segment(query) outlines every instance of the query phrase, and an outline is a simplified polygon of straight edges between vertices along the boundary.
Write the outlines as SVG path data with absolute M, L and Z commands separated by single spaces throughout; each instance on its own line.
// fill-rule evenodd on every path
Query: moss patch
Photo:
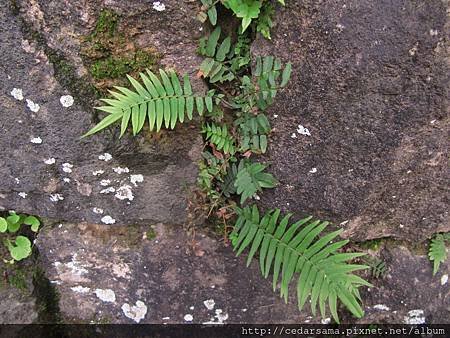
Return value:
M 91 76 L 100 92 L 105 93 L 107 88 L 117 85 L 127 85 L 126 75 L 130 74 L 135 77 L 147 68 L 151 69 L 155 69 L 159 61 L 160 57 L 154 48 L 138 48 L 132 39 L 131 33 L 125 30 L 120 30 L 120 16 L 116 13 L 110 10 L 101 10 L 94 31 L 89 35 L 84 37 L 83 41 L 81 54 L 85 63 L 89 70 Z

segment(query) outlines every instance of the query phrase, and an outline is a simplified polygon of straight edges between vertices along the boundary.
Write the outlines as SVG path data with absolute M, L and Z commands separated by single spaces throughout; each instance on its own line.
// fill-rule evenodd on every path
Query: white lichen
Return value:
M 72 171 L 73 165 L 69 163 L 63 163 L 62 166 L 62 170 L 67 173 L 72 173 Z
M 115 188 L 113 187 L 109 187 L 100 191 L 101 194 L 107 194 L 115 192 Z
M 70 95 L 64 95 L 60 97 L 60 102 L 63 107 L 68 107 L 72 106 L 74 102 L 74 98 Z
M 46 160 L 44 160 L 44 162 L 45 164 L 50 165 L 55 164 L 56 162 L 55 158 L 50 158 Z
M 103 214 L 104 210 L 100 208 L 96 207 L 95 207 L 92 209 L 93 213 L 98 214 Z
M 138 300 L 137 302 L 136 300 L 136 305 L 131 306 L 127 303 L 123 304 L 121 308 L 125 315 L 127 317 L 138 323 L 144 318 L 147 312 L 147 307 L 143 302 Z
M 311 173 L 316 173 L 317 172 L 317 168 L 313 167 L 315 168 L 313 168 L 308 172 Z
M 78 285 L 79 286 L 71 287 L 71 289 L 72 291 L 78 293 L 86 293 L 90 291 L 90 288 L 89 287 L 85 287 Z
M 297 134 L 293 133 L 291 134 L 291 138 L 297 138 Z
M 297 129 L 297 133 L 302 134 L 300 135 L 311 136 L 311 134 L 308 128 L 305 127 L 299 124 Z
M 192 322 L 193 320 L 193 315 L 191 314 L 187 314 L 183 317 L 184 319 L 184 321 L 188 322 Z
M 63 181 L 66 183 L 70 183 L 71 179 L 67 177 L 66 177 L 62 179 L 64 180 Z
M 440 281 L 441 285 L 443 285 L 447 284 L 448 280 L 448 274 L 444 274 L 444 276 L 443 274 Z
M 116 192 L 115 197 L 121 200 L 123 200 L 127 199 L 131 202 L 134 198 L 131 186 L 127 185 L 125 185 L 120 187 L 116 190 Z
M 378 310 L 385 311 L 390 311 L 390 308 L 387 306 L 383 304 L 377 304 L 373 306 L 373 308 Z
M 24 199 L 27 197 L 27 193 L 23 192 L 19 192 L 18 195 Z
M 39 104 L 36 103 L 29 99 L 26 99 L 27 105 L 27 106 L 31 111 L 36 113 L 37 112 L 41 109 L 40 108 Z
M 64 198 L 61 194 L 57 193 L 56 194 L 52 194 L 50 195 L 50 199 L 52 202 L 56 202 L 64 200 Z
M 101 300 L 105 302 L 110 302 L 114 303 L 116 301 L 116 297 L 114 291 L 110 289 L 96 289 L 95 292 L 96 296 Z
M 41 138 L 39 137 L 35 137 L 31 138 L 30 142 L 36 144 L 41 144 L 43 142 Z
M 131 183 L 135 185 L 133 186 L 137 186 L 137 183 L 142 183 L 144 179 L 143 175 L 141 174 L 137 174 L 135 175 L 131 175 L 130 178 Z
M 23 98 L 23 94 L 22 89 L 18 88 L 13 88 L 13 89 L 10 94 L 17 100 L 22 101 L 24 97 Z
M 106 179 L 101 180 L 99 183 L 101 186 L 106 186 L 110 185 L 111 181 L 112 180 Z
M 424 311 L 420 309 L 417 309 L 409 311 L 407 316 L 404 316 L 404 323 L 407 324 L 424 324 L 425 322 L 425 320 Z
M 95 177 L 96 176 L 100 175 L 104 173 L 104 170 L 95 170 L 97 171 L 93 171 L 92 173 Z
M 103 153 L 105 154 L 99 155 L 98 159 L 101 160 L 106 161 L 106 162 L 111 160 L 112 159 L 112 155 L 108 153 Z
M 129 173 L 129 169 L 127 167 L 121 168 L 123 167 L 116 167 L 112 169 L 114 170 L 113 171 L 117 173 L 117 174 L 128 173 Z
M 157 11 L 163 11 L 165 10 L 165 6 L 162 2 L 158 1 L 154 2 L 153 3 L 153 9 Z
M 107 215 L 103 217 L 102 216 L 101 221 L 105 224 L 113 224 L 117 221 L 115 219 L 108 215 Z

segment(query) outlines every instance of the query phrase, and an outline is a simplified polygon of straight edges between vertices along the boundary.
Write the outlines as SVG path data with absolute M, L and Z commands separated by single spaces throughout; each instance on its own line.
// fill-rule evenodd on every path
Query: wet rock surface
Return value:
M 246 269 L 244 257 L 235 258 L 230 248 L 226 248 L 222 243 L 200 233 L 194 238 L 178 227 L 158 224 L 153 227 L 115 227 L 84 224 L 64 224 L 60 227 L 48 228 L 40 233 L 37 244 L 41 253 L 41 260 L 50 281 L 55 287 L 59 295 L 59 303 L 62 319 L 71 322 L 138 323 L 246 323 L 276 323 L 321 322 L 317 318 L 313 319 L 308 311 L 298 312 L 294 298 L 286 305 L 272 289 L 271 281 L 261 278 L 256 262 Z
M 194 13 L 196 5 L 189 2 L 166 2 L 166 11 L 157 11 L 147 1 L 132 1 L 125 4 L 121 1 L 88 1 L 83 4 L 71 1 L 4 1 L 0 6 L 2 24 L 0 34 L 1 47 L 0 103 L 2 112 L 0 150 L 2 161 L 0 168 L 0 207 L 59 220 L 84 221 L 113 224 L 131 224 L 155 221 L 182 223 L 186 221 L 186 192 L 196 179 L 197 167 L 202 141 L 197 129 L 186 126 L 165 133 L 159 138 L 144 135 L 136 139 L 126 138 L 119 140 L 117 132 L 105 132 L 81 141 L 79 137 L 97 122 L 93 109 L 95 98 L 89 95 L 93 92 L 82 87 L 83 81 L 88 84 L 89 76 L 80 56 L 81 43 L 86 35 L 93 30 L 102 7 L 123 15 L 118 30 L 124 30 L 134 22 L 133 44 L 161 50 L 161 64 L 175 68 L 181 73 L 192 73 L 196 64 L 195 50 L 197 43 L 195 35 L 199 32 L 199 23 L 185 12 Z M 185 27 L 182 34 L 174 34 L 173 27 L 175 20 L 167 20 L 167 16 L 177 18 L 176 24 Z M 77 81 L 75 86 L 69 84 L 70 79 Z M 198 81 L 197 89 L 203 88 Z
M 449 76 L 448 1 L 417 2 L 403 1 L 289 1 L 285 9 L 278 8 L 271 42 L 260 38 L 252 46 L 255 55 L 274 55 L 293 63 L 293 75 L 287 88 L 280 93 L 269 112 L 274 126 L 267 161 L 271 166 L 271 170 L 280 181 L 279 187 L 262 195 L 262 204 L 270 208 L 279 207 L 302 214 L 308 213 L 340 223 L 346 221 L 344 236 L 357 240 L 391 236 L 412 241 L 423 240 L 437 231 L 450 231 L 448 208 L 448 191 Z

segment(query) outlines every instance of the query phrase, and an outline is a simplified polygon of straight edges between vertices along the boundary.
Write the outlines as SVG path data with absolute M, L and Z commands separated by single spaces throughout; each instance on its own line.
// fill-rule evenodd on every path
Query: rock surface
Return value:
M 383 278 L 371 280 L 375 286 L 368 291 L 364 291 L 362 296 L 365 301 L 366 311 L 364 318 L 357 322 L 362 323 L 393 323 L 412 324 L 416 321 L 429 324 L 450 324 L 450 287 L 448 281 L 448 275 L 450 271 L 450 261 L 441 264 L 439 271 L 436 275 L 432 277 L 432 266 L 426 256 L 414 253 L 404 247 L 395 247 L 391 246 L 382 250 L 380 254 L 386 264 L 387 270 Z
M 70 1 L 33 1 L 12 2 L 4 1 L 0 6 L 2 26 L 0 32 L 2 70 L 0 76 L 0 106 L 2 113 L 0 147 L 1 164 L 0 207 L 59 220 L 86 221 L 97 223 L 131 224 L 156 221 L 182 224 L 187 219 L 186 188 L 195 182 L 202 141 L 197 129 L 186 126 L 164 133 L 160 139 L 142 136 L 136 139 L 126 138 L 118 140 L 117 133 L 104 132 L 91 138 L 80 140 L 80 136 L 96 123 L 92 107 L 95 100 L 79 87 L 67 85 L 67 76 L 88 80 L 80 54 L 82 38 L 92 31 L 101 8 L 107 8 L 122 14 L 119 30 L 133 23 L 135 43 L 157 49 L 162 48 L 161 63 L 175 68 L 181 73 L 192 73 L 197 64 L 194 51 L 197 45 L 196 36 L 200 26 L 196 19 L 186 13 L 195 13 L 197 4 L 187 1 L 165 1 L 166 11 L 156 11 L 148 1 L 127 1 L 126 5 L 121 1 L 88 1 L 81 3 Z M 61 75 L 61 66 L 70 70 L 73 64 L 74 74 Z M 174 24 L 185 27 L 182 34 L 174 34 Z M 56 64 L 55 59 L 66 62 Z M 196 86 L 202 89 L 200 81 Z
M 59 294 L 59 304 L 62 318 L 71 322 L 142 323 L 203 323 L 208 322 L 221 323 L 278 323 L 321 322 L 317 318 L 313 319 L 308 311 L 299 313 L 293 298 L 287 306 L 271 288 L 271 282 L 261 277 L 256 262 L 246 269 L 244 257 L 235 258 L 230 248 L 225 248 L 222 243 L 198 233 L 194 240 L 178 227 L 157 224 L 153 227 L 113 227 L 104 225 L 78 224 L 64 224 L 60 227 L 47 228 L 40 233 L 37 243 L 47 275 Z
M 439 231 L 449 231 L 448 199 L 449 113 L 449 32 L 448 1 L 413 2 L 407 1 L 288 1 L 286 8 L 278 7 L 271 42 L 260 38 L 252 46 L 255 55 L 274 55 L 293 63 L 293 75 L 287 88 L 281 92 L 269 112 L 275 129 L 272 135 L 269 153 L 266 159 L 271 164 L 271 170 L 281 183 L 276 189 L 262 194 L 262 204 L 270 208 L 279 207 L 302 214 L 308 213 L 340 223 L 346 221 L 344 236 L 359 240 L 391 236 L 412 241 L 422 240 Z

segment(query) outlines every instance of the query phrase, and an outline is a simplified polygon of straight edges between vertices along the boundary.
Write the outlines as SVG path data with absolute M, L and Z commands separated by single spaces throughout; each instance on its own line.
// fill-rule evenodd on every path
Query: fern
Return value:
M 281 295 L 287 303 L 288 296 L 288 288 L 295 274 L 298 278 L 296 285 L 299 311 L 302 309 L 307 299 L 310 298 L 311 309 L 314 316 L 318 304 L 322 318 L 326 316 L 326 305 L 327 301 L 333 318 L 339 323 L 337 311 L 337 298 L 357 317 L 361 318 L 364 313 L 360 303 L 359 287 L 372 285 L 352 272 L 369 268 L 365 265 L 350 264 L 346 262 L 365 253 L 341 253 L 337 251 L 349 242 L 346 240 L 333 242 L 337 236 L 341 233 L 342 229 L 320 236 L 322 232 L 327 226 L 329 222 L 313 221 L 311 217 L 307 217 L 288 226 L 291 214 L 287 215 L 279 222 L 280 210 L 270 211 L 261 217 L 257 207 L 253 204 L 253 208 L 247 207 L 237 210 L 238 216 L 234 229 L 231 236 L 234 249 L 239 256 L 246 248 L 250 248 L 246 266 L 250 264 L 257 251 L 259 251 L 259 263 L 261 272 L 266 279 L 271 271 L 273 275 L 273 289 L 276 290 L 278 282 L 281 281 Z
M 247 113 L 242 116 L 235 121 L 235 125 L 239 126 L 240 132 L 240 151 L 244 152 L 250 149 L 255 152 L 265 153 L 267 149 L 267 135 L 271 130 L 269 122 L 267 118 L 264 114 L 258 114 L 256 117 L 252 114 Z
M 449 240 L 450 236 L 446 236 L 442 234 L 437 234 L 431 241 L 431 242 L 428 255 L 430 260 L 433 261 L 433 276 L 438 272 L 440 264 L 444 262 L 447 258 L 447 253 L 445 243 L 445 239 Z
M 135 91 L 122 87 L 115 87 L 118 91 L 110 91 L 113 98 L 101 100 L 107 104 L 106 106 L 96 107 L 96 109 L 109 113 L 104 119 L 84 135 L 84 137 L 94 134 L 114 123 L 121 120 L 121 129 L 120 136 L 123 136 L 131 120 L 133 136 L 140 132 L 148 117 L 149 127 L 150 131 L 154 130 L 159 131 L 164 123 L 164 127 L 173 129 L 177 122 L 184 122 L 186 114 L 190 121 L 193 117 L 193 112 L 195 107 L 199 115 L 203 115 L 205 108 L 211 112 L 213 107 L 213 101 L 212 96 L 214 92 L 210 91 L 207 96 L 201 96 L 193 94 L 190 82 L 188 77 L 184 75 L 184 82 L 182 86 L 178 77 L 173 71 L 166 72 L 160 69 L 160 79 L 151 71 L 147 69 L 147 74 L 140 73 L 143 85 L 131 76 L 127 76 Z
M 201 0 L 202 4 L 203 4 L 202 9 L 202 10 L 197 17 L 198 17 L 201 22 L 205 22 L 208 17 L 210 22 L 214 27 L 216 25 L 217 21 L 217 10 L 215 6 L 216 2 L 218 1 L 208 0 Z
M 375 278 L 382 278 L 386 274 L 387 270 L 385 262 L 380 259 L 376 257 L 371 257 L 369 256 L 362 260 L 366 264 L 370 267 L 371 275 Z
M 233 138 L 231 134 L 229 134 L 227 127 L 224 123 L 221 127 L 213 123 L 211 124 L 207 124 L 203 126 L 202 132 L 206 134 L 206 140 L 209 140 L 216 146 L 217 150 L 223 150 L 224 153 L 233 155 L 236 151 Z
M 262 188 L 271 188 L 275 187 L 278 183 L 272 174 L 263 172 L 266 166 L 259 163 L 253 163 L 246 160 L 241 160 L 238 167 L 238 171 L 234 185 L 236 188 L 236 192 L 241 195 L 240 203 L 243 204 L 247 199 L 251 197 L 257 192 L 262 190 Z
M 234 184 L 235 183 L 238 172 L 238 166 L 234 163 L 232 163 L 223 179 L 223 180 L 224 181 L 219 183 L 219 187 L 222 192 L 224 196 L 229 197 L 233 194 L 237 194 L 237 190 Z
M 203 77 L 208 78 L 210 83 L 222 82 L 234 80 L 235 76 L 228 64 L 226 60 L 230 55 L 231 47 L 231 38 L 227 37 L 219 44 L 219 40 L 221 33 L 221 28 L 217 27 L 211 34 L 208 39 L 201 42 L 199 53 L 207 57 L 200 66 L 200 73 Z

